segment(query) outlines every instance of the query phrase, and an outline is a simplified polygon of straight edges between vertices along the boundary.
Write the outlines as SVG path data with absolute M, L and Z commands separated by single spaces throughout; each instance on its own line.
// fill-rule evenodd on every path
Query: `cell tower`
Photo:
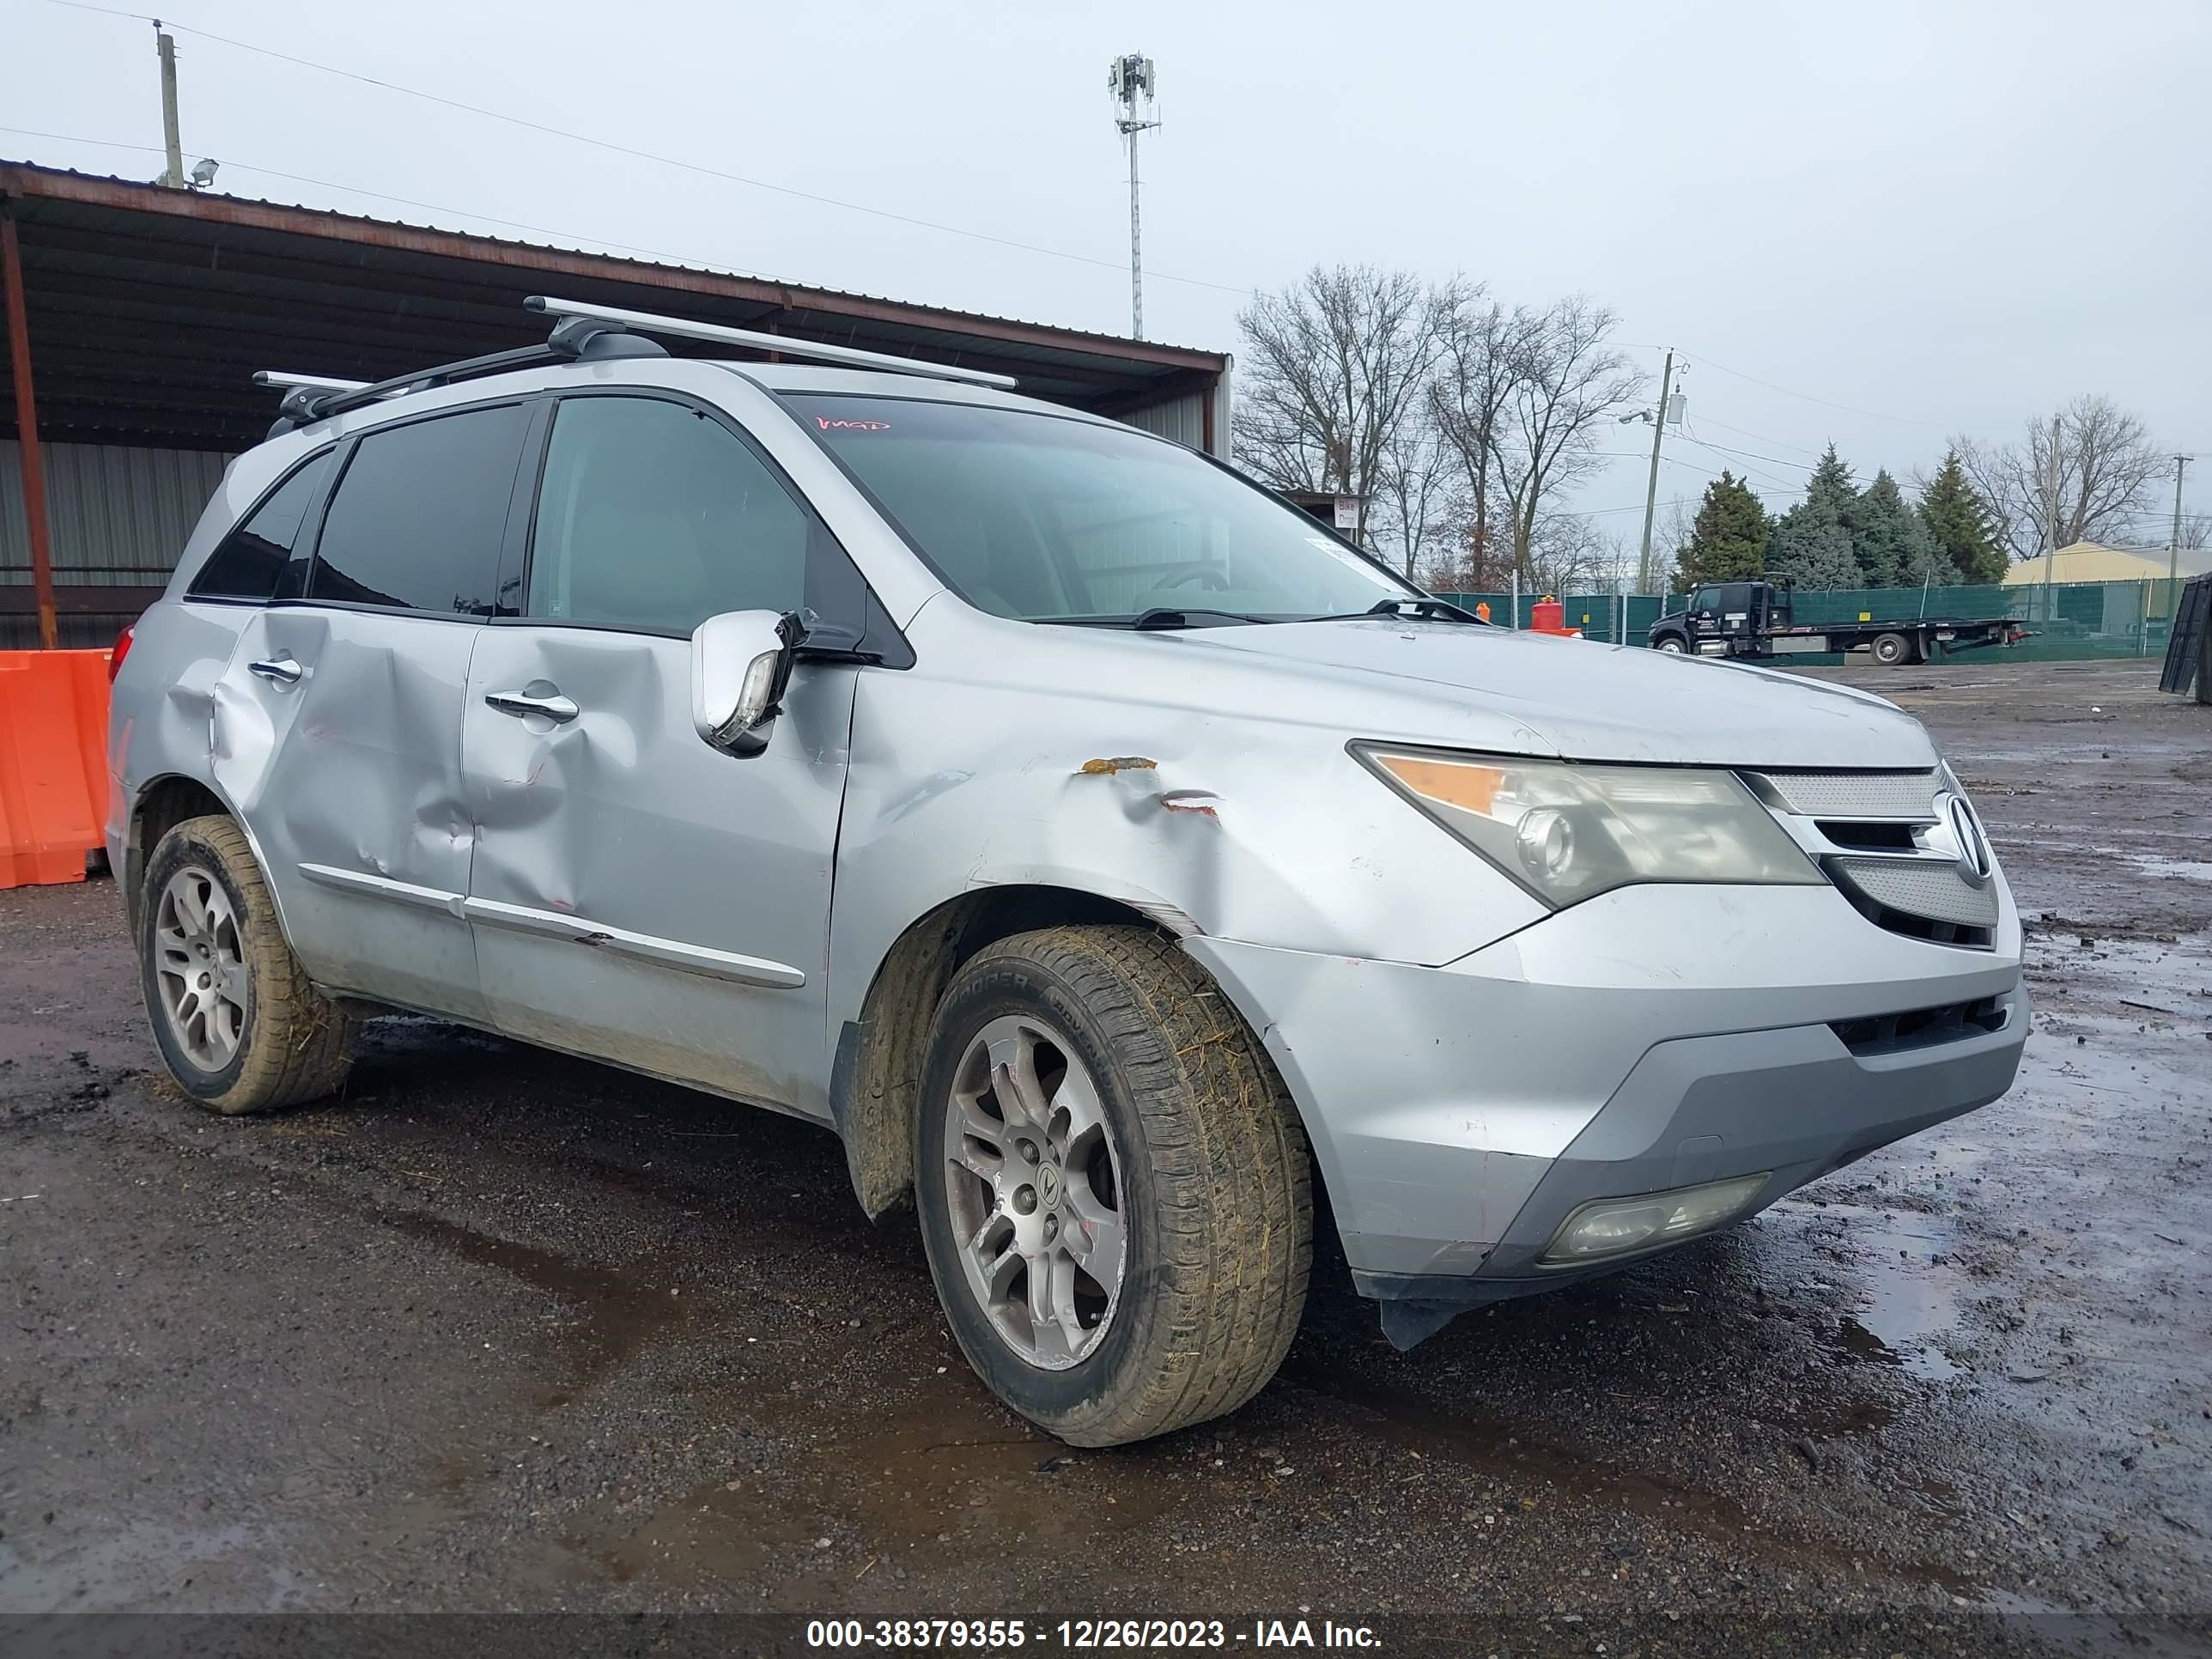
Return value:
M 1129 178 L 1133 337 L 1143 338 L 1138 137 L 1143 131 L 1160 125 L 1152 111 L 1157 83 L 1153 61 L 1138 53 L 1114 58 L 1110 67 L 1109 85 L 1116 104 L 1115 126 L 1126 142 L 1129 160 Z

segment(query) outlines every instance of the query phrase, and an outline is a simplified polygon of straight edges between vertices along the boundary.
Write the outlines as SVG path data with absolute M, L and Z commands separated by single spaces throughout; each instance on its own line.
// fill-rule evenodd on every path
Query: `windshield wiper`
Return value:
M 1430 620 L 1480 626 L 1492 626 L 1477 616 L 1451 603 L 1425 596 L 1418 599 L 1382 600 L 1364 611 L 1323 615 L 1301 619 L 1322 622 L 1362 619 L 1382 617 Z
M 1111 616 L 1048 617 L 1036 619 L 1054 623 L 1091 627 L 1124 628 L 1145 631 L 1169 630 L 1208 625 L 1197 618 L 1214 619 L 1241 623 L 1260 623 L 1283 619 L 1198 607 L 1153 607 L 1133 617 Z

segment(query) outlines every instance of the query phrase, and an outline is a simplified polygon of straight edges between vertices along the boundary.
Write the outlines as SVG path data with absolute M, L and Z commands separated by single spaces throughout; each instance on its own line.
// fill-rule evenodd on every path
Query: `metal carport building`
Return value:
M 524 295 L 541 292 L 1012 374 L 1026 393 L 1114 417 L 1220 455 L 1227 452 L 1231 359 L 1224 355 L 671 265 L 0 161 L 0 271 L 11 396 L 0 409 L 0 645 L 105 645 L 156 595 L 228 459 L 261 439 L 276 413 L 276 395 L 251 385 L 252 370 L 279 368 L 368 380 L 544 338 L 544 323 L 522 310 Z M 671 350 L 730 352 L 670 341 Z

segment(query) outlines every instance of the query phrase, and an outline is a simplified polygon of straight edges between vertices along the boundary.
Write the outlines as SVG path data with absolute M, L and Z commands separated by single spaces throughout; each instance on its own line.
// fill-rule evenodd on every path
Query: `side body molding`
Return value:
M 603 949 L 681 971 L 769 988 L 796 989 L 807 983 L 805 972 L 790 965 L 598 924 L 587 918 L 471 896 L 319 864 L 301 864 L 301 875 L 319 884 L 449 915 L 458 919 Z

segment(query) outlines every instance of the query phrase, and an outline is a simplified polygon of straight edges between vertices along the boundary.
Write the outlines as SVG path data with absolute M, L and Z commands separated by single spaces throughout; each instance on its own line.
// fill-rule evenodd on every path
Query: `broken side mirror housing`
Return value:
M 761 610 L 724 613 L 706 619 L 693 633 L 690 648 L 692 712 L 696 730 L 708 744 L 738 757 L 750 757 L 765 750 L 805 629 L 798 614 Z

